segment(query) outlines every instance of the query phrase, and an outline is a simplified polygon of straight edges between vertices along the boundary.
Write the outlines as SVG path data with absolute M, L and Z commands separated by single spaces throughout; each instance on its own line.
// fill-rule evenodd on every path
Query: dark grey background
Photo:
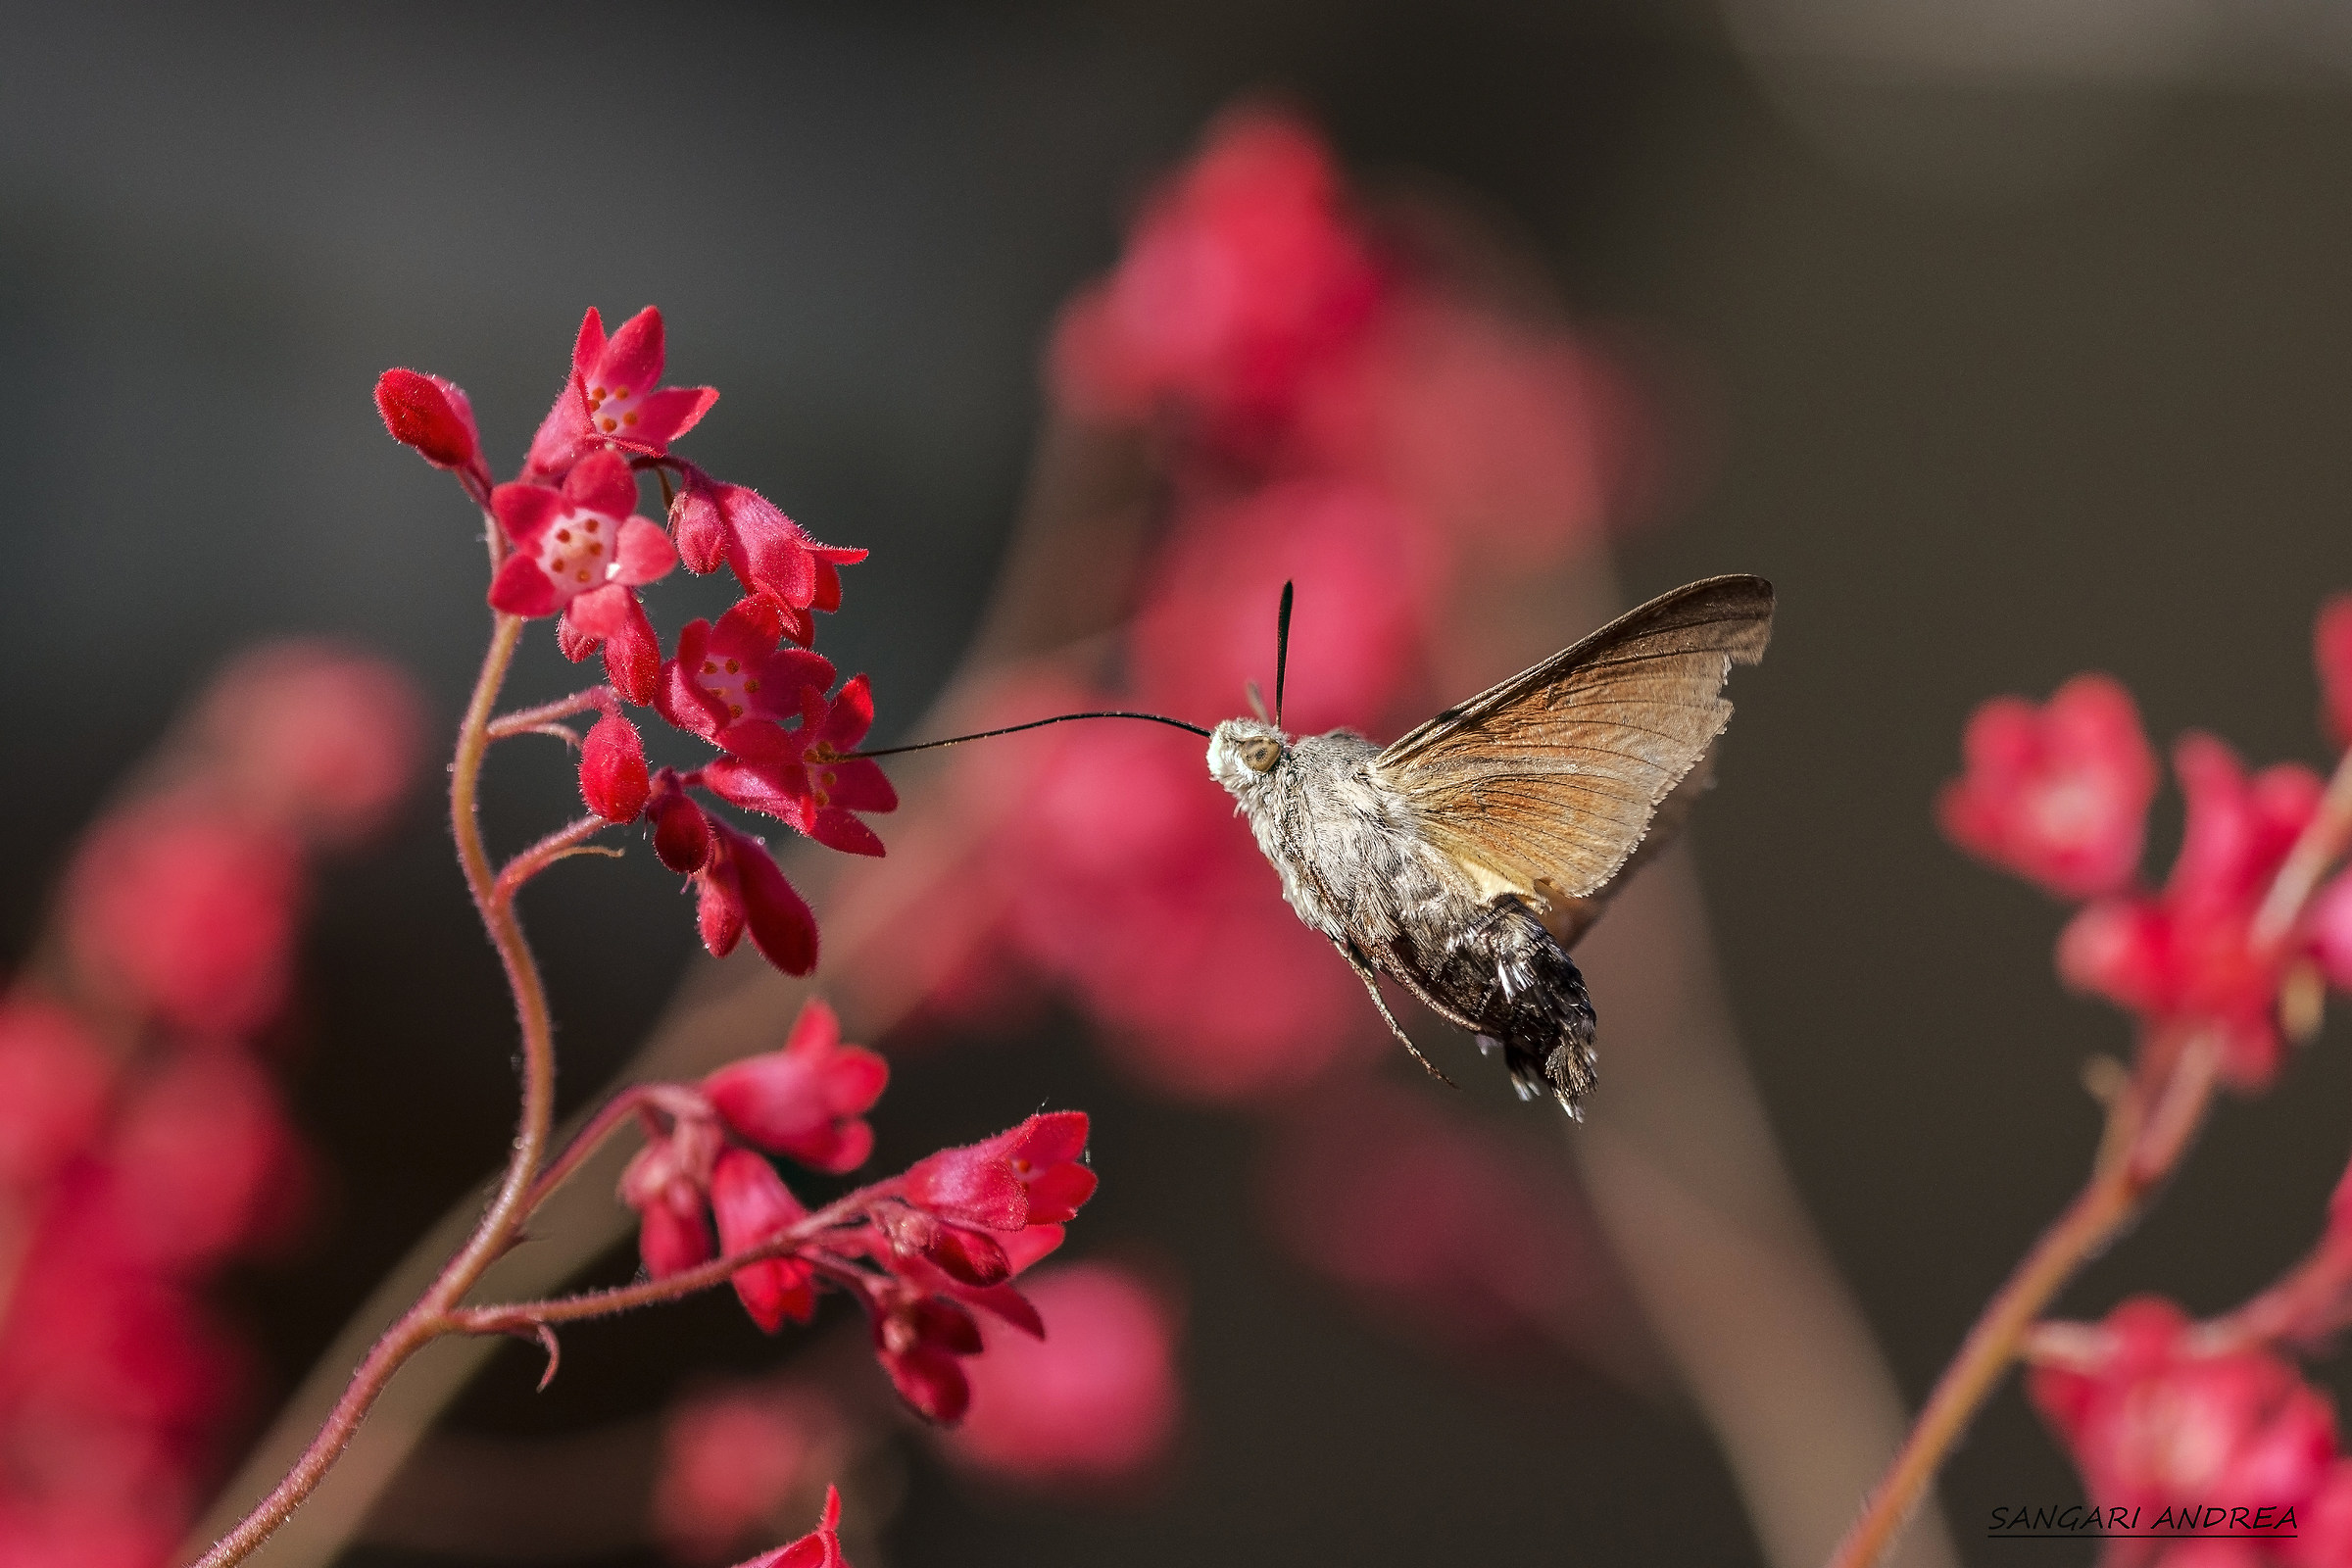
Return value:
M 0 935 L 21 954 L 72 833 L 209 666 L 264 634 L 333 630 L 389 652 L 454 715 L 485 625 L 473 518 L 451 485 L 385 441 L 366 396 L 377 369 L 406 363 L 463 380 L 504 467 L 552 395 L 580 308 L 664 307 L 676 376 L 724 388 L 695 457 L 780 499 L 821 536 L 873 547 L 824 642 L 903 721 L 948 668 L 979 609 L 1037 418 L 1036 348 L 1054 303 L 1114 256 L 1122 205 L 1235 92 L 1272 84 L 1315 108 L 1358 167 L 1432 174 L 1517 224 L 1580 314 L 1641 323 L 1695 370 L 1715 464 L 1675 517 L 1627 552 L 1636 594 L 1726 568 L 1772 575 L 1784 606 L 1771 665 L 1743 685 L 1738 751 L 1698 836 L 1732 997 L 1799 1183 L 1915 1397 L 2008 1264 L 2080 1178 L 2096 1128 L 2078 1064 L 2128 1038 L 2117 1016 L 2060 996 L 2048 957 L 2058 910 L 1939 843 L 1928 807 L 1975 701 L 2104 666 L 2137 691 L 2156 736 L 2211 725 L 2260 759 L 2320 757 L 2307 637 L 2316 601 L 2352 578 L 2352 94 L 2331 68 L 2276 39 L 2159 70 L 1864 70 L 1746 58 L 1703 8 L 1456 5 L 432 7 L 174 12 L 127 6 L 0 7 L 0 438 L 8 450 L 0 684 Z M 1147 1507 L 1025 1505 L 923 1469 L 890 1544 L 899 1563 L 1740 1561 L 1753 1549 L 1703 1430 L 1573 1370 L 1469 1368 L 1383 1338 L 1257 1239 L 1242 1129 L 1136 1101 L 1064 1042 L 919 1057 L 884 1106 L 885 1161 L 1009 1119 L 1044 1098 L 1096 1106 L 1114 1170 L 1087 1241 L 1152 1250 L 1190 1275 L 1194 1426 L 1183 1473 Z M 512 1109 L 503 1001 L 426 802 L 393 849 L 334 875 L 314 936 L 301 1112 L 338 1173 L 330 1227 L 309 1259 L 240 1288 L 273 1376 L 298 1375 L 371 1279 L 502 1150 Z M 2308 1241 L 2352 1129 L 2339 1030 L 2258 1102 L 2227 1105 L 2159 1214 L 2070 1293 L 2082 1313 L 2148 1287 L 2213 1310 L 2255 1289 Z M 691 951 L 668 882 L 640 857 L 532 913 L 564 1015 L 566 1084 L 582 1094 L 626 1055 Z M 502 1362 L 458 1417 L 470 1430 L 531 1432 L 647 1408 L 697 1358 L 760 1365 L 764 1348 L 721 1302 L 573 1339 L 557 1391 L 533 1400 L 523 1357 Z M 2011 1392 L 1948 1471 L 1945 1494 L 1966 1539 L 1991 1506 L 2071 1497 L 2072 1475 Z M 568 784 L 547 756 L 493 775 L 493 827 L 530 830 Z M 524 684 L 555 691 L 564 668 L 543 648 Z

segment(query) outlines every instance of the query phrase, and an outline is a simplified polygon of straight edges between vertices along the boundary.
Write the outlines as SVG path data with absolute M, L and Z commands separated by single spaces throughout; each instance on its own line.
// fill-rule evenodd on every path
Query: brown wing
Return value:
M 1381 778 L 1403 797 L 1428 841 L 1507 886 L 1553 903 L 1590 899 L 1614 877 L 1642 840 L 1659 806 L 1705 754 L 1733 711 L 1721 693 L 1732 664 L 1757 662 L 1769 639 L 1774 598 L 1770 584 L 1755 576 L 1730 574 L 1686 585 L 1634 610 L 1578 644 L 1420 726 L 1384 751 L 1374 764 Z

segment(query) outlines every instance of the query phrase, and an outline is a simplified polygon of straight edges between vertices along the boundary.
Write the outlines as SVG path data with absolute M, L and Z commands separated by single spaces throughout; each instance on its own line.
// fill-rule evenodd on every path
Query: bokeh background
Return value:
M 1737 744 L 1695 837 L 1727 989 L 1785 1156 L 1909 1397 L 1919 1396 L 2005 1268 L 2080 1179 L 2097 1127 L 2080 1063 L 2129 1042 L 2120 1016 L 2062 996 L 2049 965 L 2058 909 L 1942 844 L 1929 807 L 1976 701 L 2103 667 L 2131 684 L 2156 737 L 2211 726 L 2257 758 L 2322 760 L 2307 642 L 2313 607 L 2352 577 L 2352 28 L 2333 8 L 2087 4 L 1295 4 L 248 9 L 0 6 L 0 431 L 8 449 L 0 688 L 0 952 L 27 952 L 74 835 L 211 668 L 266 634 L 332 631 L 415 671 L 445 730 L 477 660 L 484 623 L 473 517 L 445 481 L 385 441 L 366 394 L 384 365 L 419 365 L 466 381 L 494 454 L 517 451 L 548 398 L 582 305 L 664 307 L 674 377 L 725 389 L 694 456 L 777 497 L 820 536 L 871 547 L 825 645 L 843 668 L 871 670 L 888 731 L 918 714 L 975 628 L 1041 418 L 1039 349 L 1057 303 L 1111 263 L 1133 198 L 1237 93 L 1286 92 L 1366 177 L 1441 187 L 1529 247 L 1579 322 L 1641 345 L 1669 416 L 1672 484 L 1619 562 L 1631 597 L 1732 568 L 1772 576 L 1783 606 L 1771 662 L 1741 682 Z M 1115 1160 L 1084 1240 L 1182 1275 L 1192 1417 L 1178 1466 L 1147 1495 L 1042 1500 L 972 1483 L 907 1447 L 905 1499 L 884 1538 L 892 1563 L 1752 1561 L 1740 1504 L 1696 1417 L 1574 1368 L 1484 1364 L 1381 1332 L 1262 1239 L 1233 1124 L 1142 1099 L 1051 1024 L 1016 1041 L 907 1059 L 878 1118 L 884 1165 L 1054 1103 L 1089 1105 Z M 293 1262 L 239 1276 L 235 1303 L 277 1390 L 292 1386 L 376 1277 L 504 1152 L 513 1110 L 504 997 L 425 799 L 390 844 L 331 874 L 306 952 L 298 1116 L 333 1175 L 313 1244 Z M 2352 1067 L 2333 1029 L 2262 1101 L 2226 1106 L 2159 1211 L 2068 1293 L 2077 1316 L 2144 1287 L 2216 1310 L 2257 1290 L 2307 1244 L 2352 1127 Z M 639 856 L 531 909 L 576 1100 L 626 1059 L 694 955 L 667 877 Z M 764 1365 L 772 1350 L 725 1302 L 573 1335 L 562 1381 L 536 1397 L 529 1356 L 502 1355 L 450 1419 L 459 1434 L 518 1439 L 649 1411 L 699 1367 Z M 1947 1470 L 1942 1493 L 1969 1560 L 2082 1560 L 2082 1547 L 1979 1541 L 1988 1508 L 2075 1497 L 2073 1473 L 2012 1390 Z M 524 757 L 493 775 L 492 831 L 525 832 L 569 785 L 559 759 Z M 386 1566 L 457 1559 L 379 1544 L 349 1560 Z M 567 672 L 544 646 L 524 682 L 552 694 Z

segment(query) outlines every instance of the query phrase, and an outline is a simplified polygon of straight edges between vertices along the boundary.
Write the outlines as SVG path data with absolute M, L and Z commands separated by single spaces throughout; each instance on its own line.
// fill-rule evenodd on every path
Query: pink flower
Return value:
M 0 1003 L 0 1186 L 20 1199 L 48 1182 L 68 1161 L 90 1147 L 103 1122 L 114 1072 L 103 1048 L 89 1036 L 73 1012 L 20 993 Z
M 800 694 L 802 721 L 797 731 L 758 719 L 733 724 L 717 738 L 734 755 L 717 760 L 700 770 L 703 783 L 723 800 L 775 816 L 828 847 L 848 853 L 882 856 L 883 842 L 856 813 L 895 811 L 898 802 L 894 787 L 874 760 L 848 756 L 862 742 L 872 723 L 873 704 L 865 676 L 848 680 L 830 702 L 804 686 Z
M 2085 673 L 2067 682 L 2039 709 L 2022 698 L 1999 698 L 1980 706 L 1968 724 L 1963 744 L 1968 772 L 1943 788 L 1936 807 L 1945 833 L 1958 845 L 2065 898 L 2081 900 L 2117 892 L 2132 879 L 2140 857 L 2146 813 L 2157 784 L 2156 765 L 2129 692 L 2109 677 Z
M 2323 694 L 2323 709 L 2328 732 L 2339 745 L 2352 744 L 2352 592 L 2331 596 L 2321 609 L 2315 627 L 2315 659 Z
M 2277 996 L 2293 948 L 2260 951 L 2250 941 L 2253 916 L 2290 847 L 2317 809 L 2323 784 L 2309 768 L 2278 763 L 2250 778 L 2229 747 L 2210 736 L 2191 733 L 2175 748 L 2175 767 L 2186 799 L 2187 820 L 2181 850 L 2161 896 L 2124 895 L 2099 900 L 2082 908 L 2059 938 L 2059 972 L 2075 988 L 2101 995 L 2154 1022 L 2195 1019 L 2225 1030 L 2224 1073 L 2239 1087 L 2259 1087 L 2276 1068 L 2280 1044 L 2275 1015 Z
M 1345 356 L 1316 375 L 1299 400 L 1299 439 L 1317 467 L 1375 483 L 1422 518 L 1438 543 L 1489 572 L 1550 564 L 1591 541 L 1613 516 L 1635 503 L 1649 441 L 1645 412 L 1624 378 L 1558 328 L 1444 299 L 1400 292 L 1358 353 Z
M 2232 1507 L 2307 1508 L 2334 1474 L 2337 1453 L 2329 1400 L 2304 1384 L 2293 1368 L 2269 1352 L 2249 1350 L 2214 1355 L 2193 1354 L 2184 1344 L 2188 1321 L 2172 1303 L 2145 1297 L 2120 1305 L 2105 1322 L 2106 1351 L 2093 1366 L 2036 1365 L 2029 1379 L 2029 1394 L 2071 1451 L 2095 1505 L 2144 1508 L 2152 1519 L 2166 1504 L 2224 1502 Z
M 836 611 L 842 597 L 838 566 L 865 560 L 867 551 L 820 545 L 758 492 L 747 487 L 715 481 L 691 465 L 680 465 L 685 482 L 672 501 L 669 514 L 679 553 L 688 570 L 699 575 L 714 571 L 722 562 L 730 567 L 746 593 L 764 599 L 778 616 L 786 637 L 807 645 L 814 634 L 810 611 Z
M 599 311 L 588 309 L 576 340 L 570 376 L 533 440 L 525 472 L 535 478 L 556 478 L 600 445 L 651 456 L 665 455 L 669 443 L 692 427 L 718 399 L 712 388 L 657 388 L 664 367 L 664 332 L 661 313 L 649 305 L 607 339 Z
M 635 726 L 616 711 L 601 717 L 582 742 L 579 771 L 580 786 L 584 802 L 594 813 L 612 823 L 628 823 L 643 813 L 652 790 L 641 737 Z
M 797 647 L 779 647 L 782 631 L 775 611 L 766 601 L 751 597 L 728 609 L 715 625 L 701 619 L 690 621 L 680 632 L 676 655 L 662 666 L 653 705 L 672 725 L 715 744 L 723 744 L 725 731 L 747 721 L 788 721 L 802 716 L 806 692 L 820 697 L 834 683 L 834 666 L 818 655 Z
M 415 774 L 424 731 L 423 703 L 413 682 L 394 665 L 324 642 L 286 642 L 266 646 L 237 659 L 208 692 L 197 716 L 198 731 L 228 791 L 244 809 L 301 831 L 305 837 L 335 845 L 351 844 L 376 831 L 397 805 Z
M 662 1454 L 653 1506 L 656 1531 L 673 1555 L 689 1560 L 710 1560 L 748 1535 L 831 1461 L 844 1443 L 843 1419 L 831 1402 L 818 1393 L 741 1388 L 681 1399 L 662 1422 Z
M 1354 341 L 1380 301 L 1382 282 L 1367 242 L 1348 213 L 1329 152 L 1310 128 L 1280 114 L 1249 109 L 1218 121 L 1198 158 L 1152 196 L 1129 236 L 1126 254 L 1110 278 L 1067 307 L 1050 352 L 1055 395 L 1084 416 L 1134 420 L 1165 401 L 1192 406 L 1218 431 L 1238 436 L 1286 416 L 1308 370 Z
M 837 1490 L 829 1486 L 817 1530 L 784 1546 L 746 1561 L 740 1568 L 852 1568 L 841 1548 L 838 1536 L 840 1501 Z
M 714 819 L 708 819 L 711 853 L 696 875 L 700 928 L 707 948 L 716 956 L 726 956 L 747 928 L 758 951 L 784 974 L 806 974 L 814 968 L 819 938 L 813 916 L 760 839 L 739 832 Z
M 780 1237 L 808 1214 L 764 1158 L 745 1149 L 731 1148 L 719 1153 L 710 1180 L 710 1199 L 723 1255 L 736 1253 Z M 754 1263 L 733 1273 L 732 1283 L 749 1315 L 764 1332 L 776 1333 L 787 1320 L 806 1325 L 814 1315 L 815 1289 L 809 1266 L 794 1257 L 775 1257 Z
M 1085 1263 L 1046 1271 L 1025 1287 L 1050 1332 L 1045 1340 L 990 1335 L 987 1352 L 964 1366 L 972 1392 L 970 1410 L 948 1442 L 953 1454 L 977 1468 L 1031 1483 L 1084 1484 L 1131 1480 L 1164 1457 L 1178 1426 L 1183 1395 L 1174 1362 L 1175 1326 L 1168 1310 L 1140 1279 L 1114 1264 Z
M 476 425 L 466 394 L 452 381 L 400 368 L 383 371 L 373 393 L 379 413 L 392 438 L 413 448 L 434 466 L 457 473 L 478 501 L 490 492 L 490 475 L 481 452 Z
M 283 1239 L 301 1215 L 306 1164 L 270 1079 L 240 1054 L 222 1050 L 184 1054 L 148 1081 L 125 1107 L 107 1147 L 103 1224 L 116 1249 L 151 1268 L 188 1268 Z
M 871 1325 L 877 1357 L 903 1401 L 925 1420 L 950 1426 L 961 1419 L 969 1404 L 970 1393 L 962 1359 L 980 1353 L 984 1348 L 976 1322 L 964 1307 L 941 1298 L 903 1288 L 882 1293 L 872 1307 Z
M 832 1175 L 847 1172 L 863 1163 L 870 1152 L 874 1134 L 862 1115 L 878 1101 L 888 1082 L 888 1062 L 869 1050 L 841 1044 L 838 1018 L 823 1002 L 807 1003 L 782 1049 L 724 1066 L 704 1079 L 700 1090 L 731 1131 L 749 1143 Z
M 713 1170 L 723 1144 L 707 1117 L 677 1120 L 666 1136 L 653 1137 L 624 1169 L 618 1188 L 619 1199 L 640 1215 L 640 1254 L 650 1278 L 661 1279 L 696 1266 L 717 1255 L 707 1211 Z
M 566 473 L 561 489 L 524 481 L 501 485 L 491 495 L 492 510 L 513 547 L 488 592 L 490 605 L 503 612 L 529 617 L 563 614 L 561 647 L 576 662 L 603 642 L 613 683 L 632 703 L 650 701 L 659 661 L 659 645 L 632 589 L 667 574 L 676 557 L 661 527 L 633 514 L 638 485 L 625 461 L 611 451 L 590 453 Z
M 289 984 L 294 924 L 303 890 L 299 854 L 283 836 L 235 819 L 192 801 L 168 799 L 136 807 L 102 822 L 76 857 L 68 876 L 65 918 L 72 948 L 83 973 L 168 1025 L 200 1033 L 238 1034 L 256 1029 L 280 1011 Z
M 1062 1111 L 1035 1114 L 1018 1126 L 976 1145 L 937 1152 L 909 1168 L 905 1181 L 907 1200 L 943 1219 L 1003 1231 L 1017 1231 L 1028 1225 L 1061 1224 L 1072 1218 L 1098 1186 L 1094 1173 L 1083 1162 L 1089 1122 L 1084 1111 Z

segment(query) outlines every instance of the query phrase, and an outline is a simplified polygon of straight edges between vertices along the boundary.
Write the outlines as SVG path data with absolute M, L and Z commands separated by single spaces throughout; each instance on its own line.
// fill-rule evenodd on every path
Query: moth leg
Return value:
M 1351 947 L 1343 946 L 1343 954 L 1365 986 L 1374 1005 L 1395 1037 L 1430 1075 L 1451 1088 L 1460 1087 L 1423 1053 L 1400 1026 L 1378 990 L 1374 970 Z

